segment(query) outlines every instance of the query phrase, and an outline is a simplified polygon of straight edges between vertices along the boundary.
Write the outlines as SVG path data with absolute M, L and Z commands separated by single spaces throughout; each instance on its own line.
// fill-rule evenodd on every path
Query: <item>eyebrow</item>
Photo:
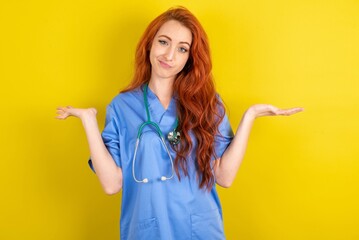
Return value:
M 160 35 L 157 37 L 164 37 L 171 41 L 172 41 L 172 39 L 166 35 Z M 190 48 L 191 45 L 187 42 L 183 41 L 179 42 L 182 44 L 187 44 Z

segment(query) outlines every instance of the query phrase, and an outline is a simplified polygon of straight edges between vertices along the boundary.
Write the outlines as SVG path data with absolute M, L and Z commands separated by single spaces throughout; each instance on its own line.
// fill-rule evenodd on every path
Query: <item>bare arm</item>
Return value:
M 82 122 L 83 126 L 85 130 L 88 142 L 92 161 L 97 176 L 106 194 L 114 194 L 120 191 L 122 187 L 122 169 L 118 167 L 107 149 L 104 143 L 99 130 L 96 117 L 97 111 L 93 108 L 85 109 L 81 109 L 69 107 L 58 107 L 57 110 L 57 118 L 63 120 L 70 116 L 74 116 L 80 118 Z
M 230 187 L 234 180 L 244 156 L 248 141 L 249 137 L 254 121 L 257 117 L 268 116 L 286 115 L 287 116 L 294 114 L 298 112 L 303 111 L 303 108 L 279 109 L 271 105 L 262 104 L 258 104 L 252 106 L 245 112 L 239 125 L 235 135 L 231 143 L 227 149 L 222 156 L 222 157 L 216 160 L 215 169 L 216 182 L 221 186 L 226 187 Z

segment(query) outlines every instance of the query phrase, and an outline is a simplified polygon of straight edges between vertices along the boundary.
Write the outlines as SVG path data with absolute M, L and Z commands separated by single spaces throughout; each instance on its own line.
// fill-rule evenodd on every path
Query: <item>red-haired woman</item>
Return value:
M 128 87 L 112 100 L 107 108 L 106 123 L 101 137 L 96 120 L 97 111 L 93 108 L 83 109 L 68 107 L 58 107 L 58 118 L 62 120 L 72 115 L 81 119 L 88 139 L 91 155 L 90 166 L 95 172 L 107 194 L 116 194 L 122 189 L 122 205 L 120 225 L 120 238 L 133 240 L 142 239 L 153 240 L 161 239 L 165 240 L 200 239 L 210 240 L 225 239 L 223 228 L 221 207 L 215 185 L 229 187 L 232 183 L 243 158 L 252 124 L 257 117 L 273 115 L 290 115 L 303 110 L 299 108 L 282 110 L 270 105 L 253 105 L 245 113 L 234 136 L 220 98 L 215 90 L 212 77 L 210 52 L 206 34 L 199 22 L 187 9 L 179 7 L 168 10 L 152 21 L 144 33 L 137 47 L 134 78 Z

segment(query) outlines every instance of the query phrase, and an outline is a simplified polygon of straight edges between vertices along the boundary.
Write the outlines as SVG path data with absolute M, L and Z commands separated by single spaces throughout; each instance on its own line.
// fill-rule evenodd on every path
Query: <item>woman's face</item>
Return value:
M 171 20 L 165 23 L 164 23 L 155 36 L 153 40 L 150 52 L 150 60 L 152 68 L 151 78 L 157 78 L 168 79 L 173 80 L 176 76 L 184 67 L 189 57 L 189 54 L 192 41 L 192 34 L 190 30 L 184 26 L 179 22 L 175 20 Z

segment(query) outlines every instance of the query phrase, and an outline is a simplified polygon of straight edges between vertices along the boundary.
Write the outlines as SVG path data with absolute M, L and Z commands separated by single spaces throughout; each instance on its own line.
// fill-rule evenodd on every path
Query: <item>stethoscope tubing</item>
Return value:
M 140 180 L 136 178 L 135 167 L 137 152 L 141 137 L 143 132 L 143 128 L 148 125 L 150 125 L 154 127 L 161 140 L 161 142 L 165 149 L 170 159 L 171 167 L 171 174 L 168 178 L 168 176 L 161 176 L 160 180 L 164 181 L 172 179 L 174 176 L 174 166 L 172 156 L 170 152 L 164 139 L 164 136 L 162 132 L 157 123 L 154 122 L 150 120 L 150 115 L 148 107 L 147 96 L 147 90 L 148 86 L 146 83 L 144 91 L 144 99 L 147 117 L 147 121 L 141 124 L 138 131 L 137 136 L 136 142 L 135 149 L 132 161 L 132 171 L 133 179 L 138 183 L 148 183 L 150 179 L 146 178 L 142 179 L 144 180 Z M 176 122 L 177 124 L 177 119 Z

